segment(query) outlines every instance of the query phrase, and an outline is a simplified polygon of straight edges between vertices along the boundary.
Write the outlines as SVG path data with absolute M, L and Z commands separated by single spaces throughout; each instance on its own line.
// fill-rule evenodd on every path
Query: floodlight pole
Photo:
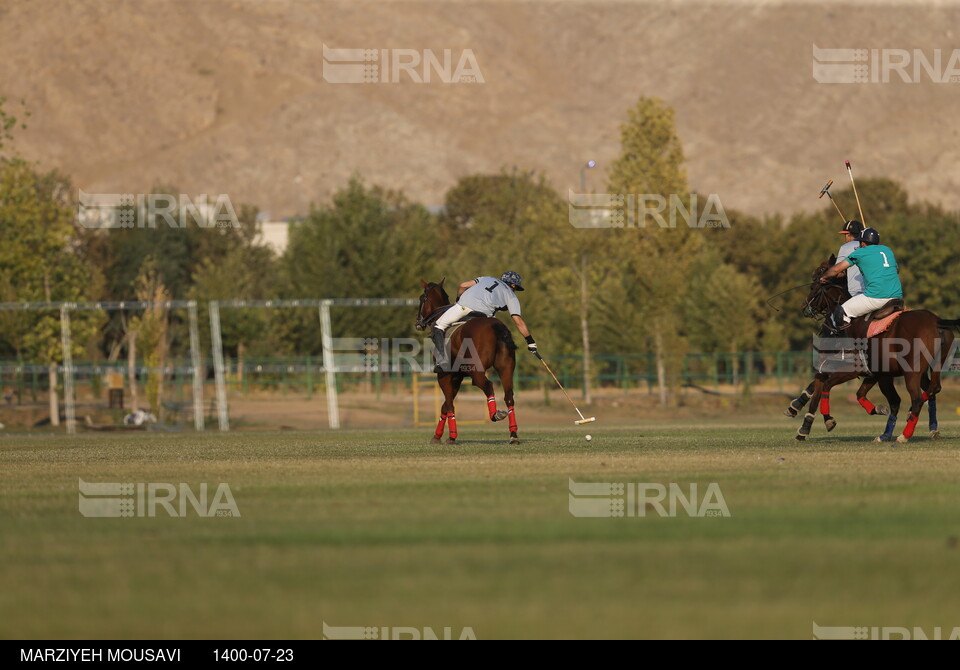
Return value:
M 219 305 L 218 301 L 209 301 L 212 351 L 214 362 L 219 431 L 229 431 L 229 420 L 225 382 L 225 374 L 221 335 Z
M 336 383 L 336 374 L 333 350 L 331 321 L 330 316 L 330 306 L 333 300 L 321 300 L 319 307 L 319 314 L 321 325 L 321 333 L 323 356 L 323 361 L 326 383 L 326 390 L 329 426 L 332 429 L 340 429 L 340 422 Z
M 195 300 L 191 300 L 188 304 L 190 347 L 191 363 L 193 370 L 193 405 L 195 430 L 204 431 L 204 415 L 202 393 L 202 375 L 199 342 L 197 304 Z

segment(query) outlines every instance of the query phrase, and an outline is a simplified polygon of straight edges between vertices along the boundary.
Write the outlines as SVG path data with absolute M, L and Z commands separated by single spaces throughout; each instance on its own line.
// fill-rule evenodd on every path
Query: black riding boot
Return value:
M 837 305 L 833 313 L 828 321 L 828 324 L 831 330 L 836 334 L 838 334 L 842 331 L 847 329 L 851 324 L 845 320 L 846 314 L 841 305 Z
M 434 372 L 443 372 L 448 371 L 450 366 L 449 357 L 444 340 L 444 331 L 438 328 L 434 327 L 431 336 L 435 350 L 435 364 Z

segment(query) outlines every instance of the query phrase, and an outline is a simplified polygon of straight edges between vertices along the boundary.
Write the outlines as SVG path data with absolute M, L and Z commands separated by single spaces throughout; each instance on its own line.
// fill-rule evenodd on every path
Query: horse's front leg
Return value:
M 799 412 L 806 404 L 812 395 L 817 378 L 815 378 L 801 393 L 800 395 L 791 401 L 788 407 L 784 410 L 783 414 L 790 418 L 795 418 Z

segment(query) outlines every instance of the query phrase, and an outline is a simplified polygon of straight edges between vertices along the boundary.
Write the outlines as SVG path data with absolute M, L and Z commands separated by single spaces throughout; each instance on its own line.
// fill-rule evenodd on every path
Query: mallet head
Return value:
M 819 194 L 819 198 L 822 198 L 825 194 L 832 198 L 831 193 L 830 195 L 829 190 L 833 183 L 833 180 L 830 180 L 821 190 Z
M 578 420 L 574 422 L 577 425 L 586 424 L 584 423 L 594 422 L 596 421 L 596 417 L 591 417 L 582 420 Z

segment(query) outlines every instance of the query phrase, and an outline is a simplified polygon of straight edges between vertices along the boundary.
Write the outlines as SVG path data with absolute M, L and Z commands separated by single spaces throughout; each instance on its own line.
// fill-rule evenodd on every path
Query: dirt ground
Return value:
M 593 390 L 590 404 L 576 388 L 569 394 L 585 416 L 596 416 L 606 425 L 656 421 L 697 423 L 712 420 L 745 420 L 779 418 L 791 396 L 801 390 L 798 382 L 785 384 L 781 392 L 776 385 L 754 387 L 749 395 L 730 386 L 707 390 L 687 388 L 672 396 L 666 409 L 661 406 L 658 395 L 647 390 L 607 388 Z M 236 430 L 323 429 L 329 426 L 326 397 L 322 392 L 308 397 L 303 393 L 271 391 L 252 391 L 246 395 L 238 392 L 227 395 L 231 428 Z M 413 394 L 406 388 L 384 388 L 378 399 L 376 392 L 347 391 L 339 395 L 340 422 L 343 428 L 382 428 L 415 426 Z M 579 416 L 559 390 L 533 388 L 516 393 L 516 410 L 520 427 L 570 425 Z M 64 430 L 49 426 L 49 406 L 38 397 L 39 402 L 0 405 L 0 434 L 36 430 Z M 465 387 L 458 396 L 456 408 L 459 424 L 488 423 L 484 395 L 472 387 Z M 75 414 L 82 429 L 89 415 L 92 424 L 113 425 L 121 423 L 125 410 L 107 410 L 105 401 L 81 397 Z M 945 420 L 956 417 L 960 411 L 960 377 L 953 375 L 946 380 L 940 398 L 940 416 Z M 437 420 L 440 397 L 429 386 L 420 394 L 419 426 L 434 426 Z M 166 428 L 188 430 L 193 428 L 192 406 L 188 395 L 175 404 L 177 411 L 166 418 Z M 849 411 L 854 414 L 861 411 L 855 400 L 856 385 L 850 384 L 833 394 L 834 414 Z M 207 427 L 217 426 L 215 396 L 211 387 L 204 389 L 204 405 Z M 878 390 L 874 390 L 870 397 L 878 404 L 885 402 Z M 498 388 L 498 407 L 503 409 L 503 401 Z M 909 400 L 905 390 L 900 386 L 902 399 Z M 38 421 L 47 425 L 35 426 Z

